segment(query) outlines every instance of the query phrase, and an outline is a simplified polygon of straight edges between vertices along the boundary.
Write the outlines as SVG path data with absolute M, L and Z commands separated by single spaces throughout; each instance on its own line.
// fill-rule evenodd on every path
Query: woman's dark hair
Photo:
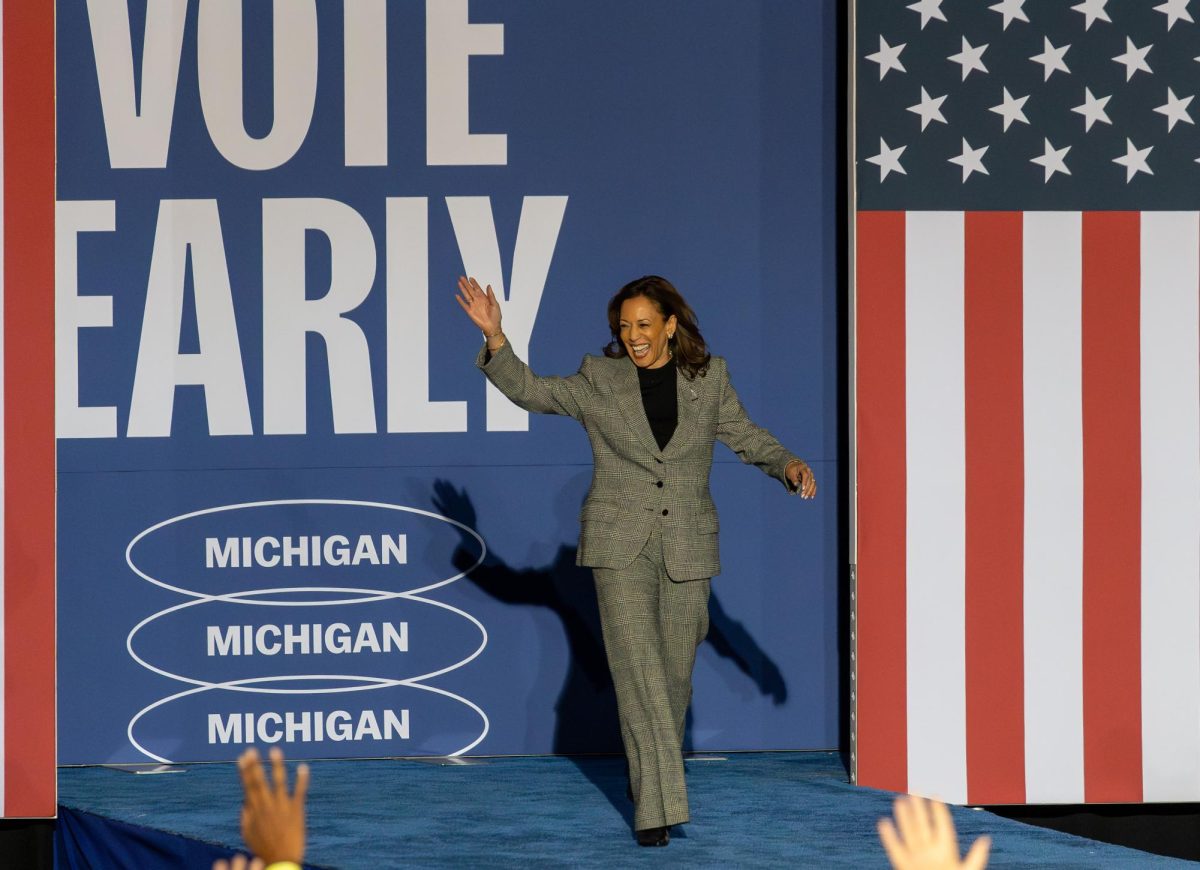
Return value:
M 650 299 L 665 320 L 675 315 L 677 321 L 675 332 L 668 345 L 679 370 L 689 379 L 706 375 L 711 356 L 698 327 L 695 314 L 676 288 L 666 278 L 650 275 L 635 280 L 622 287 L 608 303 L 607 312 L 610 329 L 613 339 L 604 349 L 604 354 L 612 359 L 628 356 L 625 345 L 620 339 L 620 310 L 625 301 L 640 297 Z

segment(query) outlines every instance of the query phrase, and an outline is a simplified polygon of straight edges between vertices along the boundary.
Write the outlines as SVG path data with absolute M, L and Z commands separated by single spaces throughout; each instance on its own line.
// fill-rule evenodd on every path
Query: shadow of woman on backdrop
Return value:
M 484 561 L 467 576 L 486 593 L 506 604 L 547 607 L 560 618 L 569 649 L 568 669 L 555 708 L 556 714 L 552 752 L 571 757 L 586 777 L 603 793 L 628 822 L 632 823 L 633 809 L 626 796 L 627 778 L 617 716 L 616 700 L 606 659 L 591 568 L 576 566 L 576 546 L 561 545 L 549 564 L 536 568 L 515 569 L 507 564 L 489 546 Z M 728 659 L 777 705 L 784 703 L 788 695 L 783 675 L 741 623 L 728 616 L 715 593 L 709 598 L 710 626 L 706 641 L 720 657 Z M 480 533 L 475 507 L 466 492 L 443 480 L 434 481 L 433 510 Z M 465 571 L 475 562 L 479 544 L 464 533 L 452 559 L 456 571 Z M 692 712 L 688 711 L 683 747 L 685 752 L 692 749 Z M 592 756 L 614 754 L 620 759 L 607 764 Z

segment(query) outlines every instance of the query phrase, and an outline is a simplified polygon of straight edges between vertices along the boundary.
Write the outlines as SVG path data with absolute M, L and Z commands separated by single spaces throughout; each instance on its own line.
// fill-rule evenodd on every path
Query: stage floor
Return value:
M 677 828 L 666 849 L 637 848 L 630 832 L 631 806 L 625 798 L 624 762 L 615 758 L 498 758 L 461 766 L 397 760 L 313 762 L 309 802 L 309 863 L 337 868 L 437 867 L 611 867 L 652 863 L 658 866 L 720 867 L 886 867 L 875 829 L 876 820 L 891 811 L 892 793 L 852 787 L 835 752 L 733 754 L 692 759 L 687 763 L 692 823 Z M 188 765 L 182 774 L 135 775 L 106 768 L 62 768 L 59 773 L 59 802 L 66 807 L 210 842 L 239 846 L 240 789 L 233 764 Z M 1021 824 L 983 811 L 956 808 L 954 816 L 963 844 L 984 832 L 993 836 L 992 867 L 1121 868 L 1170 866 L 1187 863 Z

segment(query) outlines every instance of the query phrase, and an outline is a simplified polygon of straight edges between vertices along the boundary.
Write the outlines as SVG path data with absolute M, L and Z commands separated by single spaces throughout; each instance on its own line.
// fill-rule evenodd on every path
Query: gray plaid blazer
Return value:
M 660 522 L 666 570 L 675 581 L 706 578 L 719 574 L 718 519 L 708 486 L 715 440 L 721 440 L 745 462 L 757 466 L 792 491 L 785 476 L 785 465 L 797 458 L 764 429 L 750 422 L 729 380 L 724 358 L 713 356 L 706 376 L 690 380 L 678 373 L 678 424 L 669 444 L 660 451 L 645 413 L 635 366 L 631 359 L 585 356 L 578 373 L 567 377 L 539 377 L 505 344 L 490 359 L 485 345 L 477 357 L 476 364 L 503 394 L 525 411 L 568 415 L 583 423 L 593 449 L 594 469 L 590 490 L 583 506 L 577 565 L 621 570 L 631 564 L 645 544 L 656 522 Z

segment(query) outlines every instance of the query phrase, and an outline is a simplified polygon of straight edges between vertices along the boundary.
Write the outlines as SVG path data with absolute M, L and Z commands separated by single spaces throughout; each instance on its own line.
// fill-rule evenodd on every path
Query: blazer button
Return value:
M 663 481 L 660 480 L 656 482 L 656 486 L 661 489 L 664 485 Z
M 662 515 L 665 516 L 667 516 L 669 512 L 667 509 L 663 509 L 662 511 Z

